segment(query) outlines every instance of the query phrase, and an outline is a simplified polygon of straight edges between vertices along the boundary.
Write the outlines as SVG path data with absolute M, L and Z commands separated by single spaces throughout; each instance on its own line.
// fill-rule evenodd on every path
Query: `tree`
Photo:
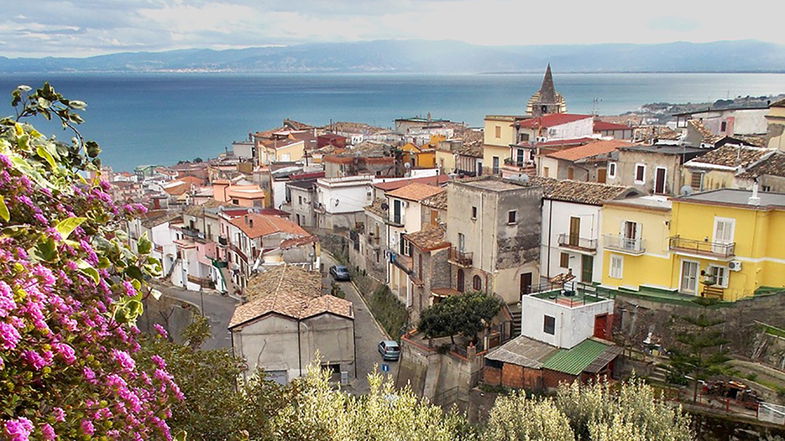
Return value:
M 487 328 L 502 306 L 501 300 L 491 295 L 481 292 L 472 292 L 450 297 L 423 310 L 421 314 L 418 330 L 430 338 L 450 336 L 454 345 L 454 335 L 461 334 L 476 343 L 478 333 Z
M 153 244 L 145 238 L 140 238 L 138 255 L 125 246 L 126 238 L 118 224 L 145 209 L 137 205 L 116 206 L 108 193 L 108 183 L 82 177 L 81 173 L 99 171 L 99 144 L 84 139 L 75 127 L 84 120 L 77 112 L 87 107 L 84 102 L 66 99 L 47 83 L 33 92 L 29 86 L 20 86 L 11 93 L 16 116 L 0 119 L 0 387 L 0 439 L 116 439 L 134 434 L 139 439 L 170 438 L 167 422 L 173 404 L 184 397 L 160 357 L 156 366 L 139 363 L 139 329 L 134 325 L 143 308 L 142 299 L 159 294 L 144 282 L 160 272 L 160 263 L 149 255 Z M 37 116 L 56 120 L 74 136 L 69 144 L 40 134 L 26 119 Z
M 697 395 L 699 380 L 705 380 L 723 373 L 727 370 L 727 363 L 730 359 L 726 351 L 720 347 L 728 342 L 721 330 L 716 329 L 716 326 L 723 323 L 723 319 L 707 317 L 706 308 L 709 304 L 705 302 L 699 303 L 704 305 L 704 311 L 696 316 L 683 316 L 678 318 L 689 327 L 685 330 L 677 334 L 676 339 L 679 344 L 671 349 L 670 362 L 671 375 L 675 377 L 683 377 L 686 373 L 693 377 L 693 402 L 697 401 Z
M 616 386 L 600 381 L 586 385 L 576 382 L 560 385 L 555 397 L 542 399 L 528 398 L 523 394 L 516 394 L 498 399 L 491 411 L 488 425 L 483 435 L 484 441 L 521 440 L 539 441 L 554 440 L 629 441 L 687 441 L 693 439 L 689 417 L 685 415 L 679 407 L 672 406 L 656 395 L 653 388 L 639 379 L 633 379 Z

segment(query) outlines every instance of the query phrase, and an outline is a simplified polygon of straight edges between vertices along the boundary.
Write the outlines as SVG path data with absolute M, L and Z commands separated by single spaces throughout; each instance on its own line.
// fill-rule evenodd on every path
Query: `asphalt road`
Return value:
M 210 292 L 204 292 L 190 291 L 172 286 L 160 285 L 157 287 L 165 296 L 190 303 L 200 311 L 204 305 L 204 312 L 210 323 L 212 336 L 203 344 L 202 349 L 231 349 L 231 341 L 230 334 L 227 328 L 235 307 L 240 302 L 233 298 Z M 183 329 L 170 329 L 170 332 L 181 332 Z M 169 327 L 175 327 L 171 323 Z
M 388 338 L 377 324 L 360 294 L 351 282 L 336 282 L 345 294 L 345 298 L 353 303 L 355 319 L 355 338 L 357 373 L 357 378 L 348 391 L 359 394 L 367 393 L 369 389 L 367 378 L 368 374 L 375 371 L 387 376 L 394 382 L 397 375 L 398 367 L 398 362 L 384 362 L 377 349 L 378 342 Z M 331 266 L 336 264 L 335 260 L 328 253 L 322 253 L 321 257 L 326 272 Z M 333 282 L 332 278 L 325 272 L 325 284 L 329 287 Z M 385 373 L 381 370 L 383 364 L 389 366 L 389 372 Z

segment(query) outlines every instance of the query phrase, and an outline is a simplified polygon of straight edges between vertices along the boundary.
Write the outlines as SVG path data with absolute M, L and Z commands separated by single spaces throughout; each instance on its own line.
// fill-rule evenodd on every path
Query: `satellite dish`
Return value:
M 685 185 L 681 187 L 680 191 L 683 196 L 687 196 L 693 194 L 693 188 L 689 185 Z
M 384 202 L 380 205 L 381 207 L 381 209 L 386 211 L 387 210 L 389 209 L 389 205 L 385 202 Z

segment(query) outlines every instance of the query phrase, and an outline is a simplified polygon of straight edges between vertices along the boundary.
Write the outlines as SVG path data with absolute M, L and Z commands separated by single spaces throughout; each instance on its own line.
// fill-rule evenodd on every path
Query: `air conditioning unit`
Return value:
M 742 267 L 742 262 L 737 260 L 734 260 L 729 262 L 729 269 L 732 271 L 741 271 Z
M 548 138 L 546 137 L 536 137 L 536 141 L 539 142 L 546 142 Z

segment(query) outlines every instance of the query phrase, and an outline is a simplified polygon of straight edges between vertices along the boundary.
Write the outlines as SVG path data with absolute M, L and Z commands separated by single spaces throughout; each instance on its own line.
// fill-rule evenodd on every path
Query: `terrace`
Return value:
M 677 236 L 671 236 L 669 242 L 669 246 L 670 250 L 678 254 L 683 254 L 691 256 L 695 256 L 708 258 L 729 259 L 735 256 L 735 242 L 726 243 L 720 242 L 711 242 L 707 240 L 700 240 L 688 239 Z
M 615 292 L 616 291 L 580 282 L 568 282 L 562 285 L 558 284 L 545 284 L 537 287 L 533 287 L 531 294 L 526 294 L 539 299 L 545 300 L 572 308 L 609 300 L 615 297 Z
M 451 263 L 463 268 L 468 268 L 472 266 L 473 260 L 473 253 L 469 252 L 465 252 L 461 251 L 455 247 L 451 247 L 448 260 Z

